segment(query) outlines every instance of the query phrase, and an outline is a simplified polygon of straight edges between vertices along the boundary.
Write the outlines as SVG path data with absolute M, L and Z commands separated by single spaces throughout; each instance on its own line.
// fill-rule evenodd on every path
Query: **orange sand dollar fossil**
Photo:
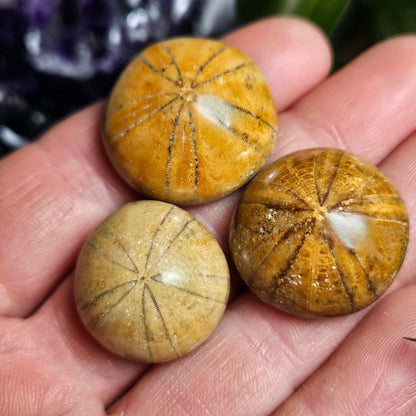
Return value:
M 157 201 L 142 201 L 128 204 L 109 217 L 93 232 L 84 245 L 77 263 L 75 283 L 75 299 L 82 321 L 96 339 L 110 350 L 125 357 L 146 362 L 161 362 L 182 356 L 202 343 L 214 330 L 224 311 L 229 291 L 229 273 L 227 263 L 219 244 L 205 227 L 185 211 L 171 204 Z
M 340 150 L 328 149 L 310 149 L 291 154 L 278 160 L 258 174 L 248 186 L 239 203 L 233 221 L 230 239 L 232 254 L 238 270 L 251 289 L 264 301 L 290 313 L 307 317 L 343 315 L 359 310 L 370 304 L 386 291 L 400 268 L 405 255 L 408 239 L 408 216 L 404 205 L 396 189 L 379 169 L 360 158 Z
M 192 204 L 201 203 L 218 198 L 233 191 L 244 184 L 263 166 L 273 147 L 276 140 L 277 118 L 272 98 L 262 73 L 247 56 L 235 49 L 213 40 L 193 38 L 176 38 L 152 45 L 135 58 L 124 71 L 113 89 L 107 107 L 104 126 L 104 141 L 107 152 L 116 169 L 130 185 L 152 198 L 180 204 Z

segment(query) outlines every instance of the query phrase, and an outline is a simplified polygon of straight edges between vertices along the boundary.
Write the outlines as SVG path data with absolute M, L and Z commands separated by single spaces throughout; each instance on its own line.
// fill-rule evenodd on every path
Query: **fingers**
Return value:
M 136 385 L 111 408 L 111 414 L 123 411 L 127 414 L 135 412 L 142 415 L 165 414 L 260 415 L 269 414 L 275 406 L 291 394 L 294 389 L 303 379 L 305 373 L 309 374 L 316 370 L 330 351 L 338 344 L 354 324 L 355 318 L 308 321 L 298 318 L 288 316 L 259 301 L 253 294 L 247 292 L 232 303 L 214 334 L 204 345 L 193 353 L 177 361 L 154 367 L 142 377 Z
M 69 415 L 104 415 L 106 406 L 129 387 L 127 380 L 145 368 L 140 364 L 134 364 L 112 354 L 100 347 L 87 333 L 79 321 L 76 311 L 72 291 L 73 278 L 68 278 L 54 294 L 56 302 L 50 302 L 41 307 L 38 314 L 25 320 L 0 317 L 0 404 L 1 414 L 14 415 L 42 415 L 46 416 Z
M 329 43 L 326 37 L 319 28 L 297 18 L 285 17 L 279 17 L 272 20 L 267 24 L 254 24 L 250 30 L 237 31 L 225 37 L 224 41 L 244 51 L 259 64 L 271 90 L 278 111 L 283 110 L 304 95 L 320 80 L 328 74 L 332 61 L 332 56 Z M 308 53 L 299 53 L 299 45 Z M 259 42 L 253 42 L 254 37 Z
M 1 262 L 0 287 L 0 314 L 24 317 L 45 297 L 70 268 L 85 237 L 97 223 L 123 203 L 137 197 L 121 181 L 109 165 L 102 149 L 100 134 L 102 106 L 94 106 L 65 121 L 51 130 L 38 142 L 14 154 L 0 163 L 0 228 L 2 232 L 0 243 Z M 248 52 L 261 68 L 267 70 L 267 75 L 276 94 L 279 108 L 305 93 L 323 78 L 329 70 L 330 56 L 326 42 L 318 31 L 307 23 L 294 19 L 274 19 L 250 26 L 229 36 L 228 41 Z M 287 67 L 297 61 L 313 69 L 308 73 Z M 279 82 L 281 76 L 286 82 L 278 87 L 272 85 Z M 269 59 L 276 54 L 280 60 Z
M 269 412 L 324 361 L 337 346 L 345 335 L 365 313 L 335 320 L 311 322 L 289 317 L 262 304 L 250 294 L 245 294 L 232 304 L 219 328 L 209 342 L 188 357 L 156 368 L 148 373 L 127 395 L 114 406 L 114 411 L 128 409 L 142 409 L 144 414 L 155 414 L 154 407 L 158 407 L 167 414 L 195 413 L 187 409 L 200 409 L 222 414 L 260 414 Z M 66 183 L 66 188 L 79 211 L 86 197 L 78 197 L 88 190 L 89 181 L 100 183 L 101 176 L 99 167 L 93 164 L 89 172 L 94 178 L 81 177 L 86 183 L 74 176 L 76 193 Z M 300 127 L 290 130 L 289 115 L 281 116 L 287 121 L 281 136 L 281 143 L 286 143 L 288 147 L 295 146 L 291 135 L 301 138 L 296 146 L 315 143 L 318 130 L 309 129 L 314 135 L 308 138 L 306 129 Z M 61 298 L 53 296 L 30 320 L 54 326 L 53 320 L 60 309 Z M 219 206 L 231 211 L 232 205 L 225 199 L 217 203 L 194 209 L 209 226 L 222 236 L 226 235 L 226 228 L 220 229 L 211 222 L 211 212 L 215 212 L 215 216 L 221 217 L 221 211 L 211 208 Z M 65 236 L 70 251 L 76 252 L 75 246 L 80 243 L 78 221 L 82 215 L 74 209 L 65 218 L 65 224 L 76 229 Z M 124 199 L 128 199 L 128 191 L 121 189 L 118 193 L 108 186 L 109 191 L 106 197 L 103 210 L 110 210 L 109 205 L 118 204 Z M 105 392 L 110 397 L 115 397 L 120 390 L 109 378 L 106 383 L 103 377 L 98 380 L 99 390 Z M 52 265 L 45 257 L 43 269 L 47 271 L 49 285 L 56 281 L 49 270 L 54 267 L 56 274 L 62 265 Z M 78 376 L 87 379 L 95 376 L 94 369 L 86 367 L 85 371 L 77 368 Z M 12 306 L 22 314 L 20 307 L 11 297 L 21 295 L 5 286 Z M 135 368 L 122 382 L 124 387 L 141 372 L 140 368 Z M 88 229 L 105 214 L 100 211 L 83 226 Z M 41 145 L 51 150 L 58 142 L 53 135 Z M 396 97 L 404 94 L 412 107 L 414 98 L 396 90 L 392 84 L 391 93 Z M 76 354 L 81 354 L 82 342 L 67 345 Z M 104 170 L 108 176 L 107 184 L 118 185 L 116 177 Z M 97 390 L 95 386 L 86 386 L 85 396 Z M 45 285 L 41 290 L 35 287 L 33 291 L 38 297 L 45 292 Z M 322 136 L 322 146 L 329 142 L 330 134 Z M 113 374 L 115 379 L 123 372 L 116 368 Z M 395 69 L 399 72 L 408 71 L 404 65 Z M 384 157 L 389 152 L 384 147 L 379 157 Z M 78 170 L 64 170 L 66 177 Z M 369 64 L 363 55 L 361 65 Z M 60 254 L 47 247 L 49 254 Z M 294 108 L 301 108 L 303 99 Z M 109 197 L 114 191 L 117 198 Z M 290 87 L 281 85 L 282 91 Z M 34 207 L 39 208 L 43 206 L 34 203 Z M 90 160 L 83 152 L 84 160 Z M 93 365 L 100 367 L 99 360 Z M 277 39 L 272 48 L 276 50 Z M 92 134 L 89 143 L 95 140 Z M 52 195 L 60 196 L 55 190 Z M 72 370 L 65 364 L 65 370 Z M 377 90 L 373 88 L 373 94 L 377 94 Z M 294 114 L 293 123 L 297 125 Z M 69 290 L 63 285 L 63 291 Z M 26 301 L 32 300 L 26 295 Z M 348 78 L 348 71 L 343 74 Z M 15 242 L 14 249 L 19 249 Z M 298 371 L 301 365 L 304 370 Z M 147 408 L 152 403 L 152 409 Z
M 342 345 L 330 359 L 280 407 L 272 414 L 276 416 L 286 416 L 303 413 L 318 415 L 332 414 L 343 415 L 409 415 L 413 413 L 416 405 L 415 387 L 416 383 L 416 343 L 404 340 L 404 336 L 413 337 L 416 332 L 416 285 L 400 290 L 385 298 L 348 337 Z
M 3 256 L 2 246 L 8 246 L 7 253 L 2 259 L 0 276 L 3 290 L 0 304 L 5 314 L 23 316 L 36 306 L 72 264 L 86 234 L 105 216 L 121 204 L 134 196 L 113 172 L 102 152 L 99 135 L 100 106 L 95 106 L 67 120 L 52 130 L 37 144 L 22 150 L 0 164 L 0 211 L 15 219 L 11 223 L 0 216 L 0 227 L 6 231 L 0 243 L 0 252 Z M 55 403 L 65 395 L 68 410 L 86 400 L 94 407 L 99 401 L 102 407 L 121 394 L 144 370 L 144 366 L 126 361 L 106 352 L 84 331 L 74 310 L 71 278 L 63 282 L 46 302 L 29 318 L 23 321 L 13 320 L 24 326 L 24 330 L 13 329 L 17 335 L 14 351 L 18 353 L 19 362 L 13 367 L 25 374 L 25 370 L 33 364 L 35 379 L 45 380 L 43 391 L 33 393 L 34 382 L 30 377 L 9 378 L 8 391 L 24 391 L 27 397 L 47 392 L 55 399 Z M 301 61 L 320 68 L 315 79 L 309 78 L 303 82 L 296 73 L 291 82 L 303 94 L 324 77 L 329 69 L 329 53 L 325 42 L 312 26 L 294 19 L 292 24 L 299 30 L 286 32 L 290 25 L 283 24 L 283 30 L 278 29 L 284 18 L 260 23 L 269 27 L 269 35 L 273 35 L 272 43 L 248 34 L 259 29 L 257 25 L 241 30 L 240 34 L 251 40 L 245 45 L 262 43 L 268 54 L 280 53 L 283 62 L 286 55 L 291 62 L 297 54 Z M 289 83 L 280 87 L 279 96 L 286 103 L 296 98 Z M 270 71 L 272 78 L 277 77 L 282 67 Z M 44 416 L 58 413 L 42 407 Z M 295 41 L 291 39 L 298 31 L 304 34 Z M 6 181 L 2 172 L 6 172 L 11 182 Z M 25 348 L 19 347 L 18 340 L 25 344 Z M 287 42 L 293 46 L 289 51 L 286 47 Z M 219 229 L 211 222 L 210 229 Z M 7 191 L 9 184 L 14 190 Z
M 253 295 L 246 293 L 234 301 L 229 307 L 221 324 L 208 343 L 191 355 L 176 362 L 153 368 L 141 378 L 134 388 L 116 403 L 111 410 L 116 412 L 136 410 L 141 414 L 174 414 L 204 412 L 214 414 L 240 414 L 261 415 L 268 414 L 294 391 L 325 362 L 359 321 L 371 311 L 372 307 L 353 315 L 335 319 L 316 321 L 303 320 L 283 314 L 256 300 Z M 411 230 L 416 217 L 416 195 L 414 182 L 416 153 L 415 136 L 406 139 L 397 135 L 395 139 L 397 148 L 391 152 L 390 143 L 373 142 L 374 149 L 383 148 L 376 157 L 383 158 L 382 166 L 404 194 L 411 220 Z M 415 249 L 410 247 L 405 266 L 397 279 L 403 284 L 414 280 Z M 317 140 L 316 145 L 329 146 L 326 135 L 321 142 L 305 133 L 302 137 L 310 144 Z M 402 133 L 415 129 L 416 123 L 415 116 L 408 114 L 407 126 Z M 385 51 L 385 59 L 389 61 L 389 55 L 394 49 L 388 41 Z M 396 91 L 392 86 L 390 96 L 399 97 L 407 92 Z M 326 88 L 327 81 L 310 94 L 319 94 L 320 88 Z M 415 98 L 408 96 L 408 106 L 414 106 Z M 404 65 L 399 69 L 400 75 L 408 72 Z M 371 51 L 368 56 L 369 61 L 373 60 L 375 51 Z M 361 65 L 370 64 L 363 55 Z M 359 90 L 352 81 L 350 91 Z M 395 80 L 402 77 L 397 74 L 390 74 Z M 342 76 L 348 78 L 348 67 Z M 352 67 L 353 73 L 358 70 L 354 63 Z M 345 353 L 344 361 L 352 360 Z M 292 130 L 296 136 L 297 123 Z M 302 100 L 295 107 L 302 108 Z M 371 94 L 377 95 L 377 90 L 372 90 Z M 336 87 L 331 78 L 329 83 Z M 319 411 L 315 414 L 329 414 Z M 300 136 L 304 133 L 301 127 Z M 404 88 L 405 84 L 397 84 Z
M 60 278 L 73 266 L 73 262 L 82 242 L 94 224 L 132 195 L 125 185 L 115 176 L 105 158 L 100 141 L 100 118 L 103 105 L 99 105 L 82 112 L 62 122 L 46 134 L 40 141 L 20 150 L 0 162 L 0 228 L 2 232 L 0 236 L 1 269 L 0 278 L 0 314 L 6 315 L 23 316 L 39 304 L 43 298 L 57 283 Z
M 278 141 L 274 155 L 279 155 L 303 148 L 321 146 L 334 147 L 344 149 L 363 157 L 374 163 L 378 163 L 403 140 L 409 136 L 416 128 L 416 102 L 414 98 L 416 93 L 416 36 L 409 36 L 393 39 L 382 43 L 368 51 L 334 75 L 318 88 L 291 108 L 291 110 L 280 119 L 280 133 L 282 140 Z
M 416 213 L 416 202 L 413 196 L 416 192 L 416 159 L 415 155 L 416 151 L 416 133 L 415 133 L 404 142 L 385 160 L 380 164 L 380 168 L 392 179 L 398 188 L 407 206 L 410 216 L 414 218 Z
M 406 257 L 398 277 L 393 285 L 396 286 L 416 283 L 416 275 L 414 272 L 416 269 L 416 227 L 415 227 L 416 213 L 416 134 L 414 134 L 404 142 L 380 164 L 380 167 L 396 185 L 406 205 L 410 222 L 408 247 Z

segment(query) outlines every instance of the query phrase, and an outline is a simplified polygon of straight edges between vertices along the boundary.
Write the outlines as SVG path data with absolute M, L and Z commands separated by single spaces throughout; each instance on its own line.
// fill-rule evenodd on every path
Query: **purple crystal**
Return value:
M 107 96 L 119 72 L 129 59 L 150 42 L 174 35 L 183 34 L 216 35 L 236 23 L 226 14 L 234 0 L 20 0 L 2 0 L 0 4 L 0 155 L 7 149 L 17 147 L 33 139 L 52 123 L 78 109 Z
M 22 14 L 25 18 L 29 26 L 34 27 L 41 29 L 46 26 L 52 17 L 56 12 L 60 4 L 60 0 L 24 0 L 18 2 L 21 3 L 20 9 Z

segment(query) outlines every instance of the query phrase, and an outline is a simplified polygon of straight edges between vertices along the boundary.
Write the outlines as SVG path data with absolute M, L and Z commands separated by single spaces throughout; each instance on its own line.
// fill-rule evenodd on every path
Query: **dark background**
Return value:
M 300 0 L 289 10 L 288 1 L 270 0 L 257 1 L 247 0 L 6 0 L 0 0 L 0 157 L 34 140 L 54 123 L 81 108 L 106 97 L 123 66 L 144 47 L 155 40 L 181 34 L 210 37 L 216 37 L 249 21 L 269 15 L 291 12 L 314 20 L 330 35 L 335 54 L 335 69 L 347 63 L 362 51 L 380 40 L 397 34 L 416 30 L 416 0 Z

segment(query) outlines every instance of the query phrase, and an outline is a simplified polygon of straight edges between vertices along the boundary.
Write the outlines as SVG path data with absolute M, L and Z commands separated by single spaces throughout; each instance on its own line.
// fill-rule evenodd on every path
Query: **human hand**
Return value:
M 2 160 L 0 166 L 0 414 L 5 416 L 116 415 L 355 415 L 411 415 L 416 406 L 416 344 L 401 338 L 416 335 L 416 249 L 415 245 L 416 191 L 416 37 L 408 36 L 387 41 L 373 48 L 325 81 L 331 62 L 328 44 L 318 30 L 305 22 L 290 18 L 275 18 L 244 28 L 226 37 L 225 42 L 244 51 L 260 66 L 270 86 L 279 115 L 278 141 L 270 161 L 293 151 L 313 147 L 336 147 L 350 151 L 378 165 L 391 178 L 406 202 L 410 219 L 410 241 L 405 262 L 394 284 L 375 305 L 349 316 L 320 320 L 308 320 L 290 316 L 262 303 L 235 278 L 230 303 L 217 329 L 207 342 L 189 355 L 178 360 L 154 366 L 128 361 L 104 350 L 85 330 L 76 313 L 73 296 L 73 267 L 83 241 L 98 223 L 124 203 L 139 197 L 118 178 L 106 159 L 100 137 L 103 104 L 93 106 L 67 119 L 46 133 L 40 140 Z M 228 225 L 241 190 L 214 203 L 187 209 L 212 231 L 228 255 Z

